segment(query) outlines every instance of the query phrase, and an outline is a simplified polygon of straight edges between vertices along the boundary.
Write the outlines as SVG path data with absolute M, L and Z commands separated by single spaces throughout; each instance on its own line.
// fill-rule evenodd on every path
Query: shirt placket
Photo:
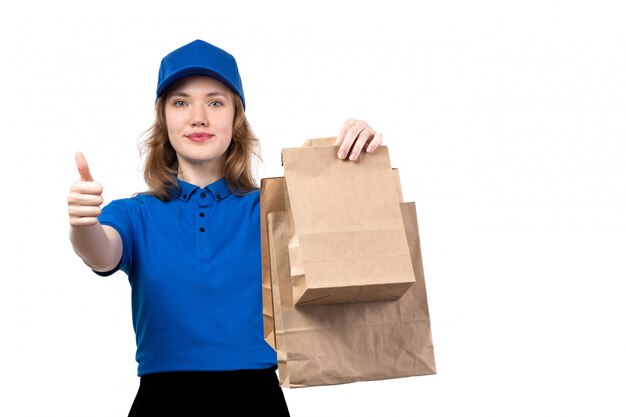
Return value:
M 215 202 L 209 193 L 203 190 L 199 194 L 196 200 L 195 219 L 196 252 L 198 257 L 205 258 L 210 257 L 210 244 L 209 211 Z

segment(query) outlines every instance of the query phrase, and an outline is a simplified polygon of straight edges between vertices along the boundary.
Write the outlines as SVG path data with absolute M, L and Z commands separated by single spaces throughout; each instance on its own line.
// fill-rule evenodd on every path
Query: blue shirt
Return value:
M 148 194 L 113 201 L 104 207 L 99 222 L 117 229 L 123 243 L 123 254 L 118 268 L 101 275 L 109 275 L 121 268 L 128 276 L 132 291 L 132 314 L 137 346 L 138 375 L 171 371 L 217 371 L 277 367 L 276 351 L 265 342 L 263 334 L 259 192 L 254 191 L 241 196 L 230 192 L 222 178 L 202 189 L 179 180 L 180 194 L 166 203 Z

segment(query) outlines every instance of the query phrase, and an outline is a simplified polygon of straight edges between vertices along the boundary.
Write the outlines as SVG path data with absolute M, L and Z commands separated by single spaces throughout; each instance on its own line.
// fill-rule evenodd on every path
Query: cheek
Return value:
M 181 122 L 181 115 L 172 113 L 166 111 L 164 117 L 165 115 L 165 122 L 167 127 L 167 131 L 170 135 L 175 132 L 179 130 Z
M 168 125 L 167 128 L 166 132 L 167 134 L 167 139 L 169 143 L 173 146 L 174 146 L 174 142 L 177 136 L 175 132 L 172 130 L 171 125 Z
M 232 140 L 233 132 L 232 126 L 226 126 L 224 129 L 224 135 L 229 138 L 229 141 Z
M 234 126 L 233 127 L 234 121 L 234 114 L 226 117 L 221 121 L 221 127 L 222 133 L 226 136 L 230 138 L 232 138 Z
M 229 136 L 229 139 L 225 141 L 224 145 L 224 149 L 228 149 L 230 146 L 232 142 L 232 136 L 233 135 Z

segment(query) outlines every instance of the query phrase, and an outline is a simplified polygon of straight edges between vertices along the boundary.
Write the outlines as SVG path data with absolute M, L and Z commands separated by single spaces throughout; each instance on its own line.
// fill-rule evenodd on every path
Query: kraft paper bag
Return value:
M 300 306 L 387 300 L 398 300 L 415 282 L 399 204 L 396 181 L 397 175 L 390 165 L 387 147 L 381 146 L 376 151 L 361 158 L 358 162 L 343 160 L 336 157 L 338 147 L 328 145 L 335 138 L 310 139 L 302 147 L 282 149 L 282 158 L 284 169 L 290 272 L 294 303 Z
M 273 300 L 272 295 L 268 233 L 267 220 L 268 213 L 274 211 L 285 211 L 284 186 L 284 177 L 276 177 L 274 178 L 262 178 L 261 181 L 260 199 L 262 259 L 262 278 L 263 312 L 264 334 L 265 339 L 271 346 L 275 348 Z
M 435 374 L 436 370 L 416 215 L 414 203 L 402 203 L 401 208 L 411 259 L 415 282 L 398 301 L 374 301 L 370 302 L 307 306 L 301 307 L 294 304 L 289 266 L 287 212 L 278 211 L 267 213 L 267 238 L 273 306 L 274 345 L 278 355 L 280 384 L 284 387 L 301 387 L 340 384 L 353 382 Z

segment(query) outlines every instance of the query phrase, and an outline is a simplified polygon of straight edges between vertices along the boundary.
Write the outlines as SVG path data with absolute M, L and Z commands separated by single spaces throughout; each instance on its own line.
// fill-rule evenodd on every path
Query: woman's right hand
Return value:
M 101 213 L 101 206 L 103 202 L 102 192 L 103 188 L 101 184 L 94 181 L 90 173 L 88 164 L 84 156 L 80 151 L 75 154 L 76 165 L 80 176 L 79 180 L 72 184 L 68 198 L 68 210 L 71 226 L 78 227 L 92 226 L 98 224 L 98 217 Z
M 68 211 L 70 219 L 70 240 L 75 251 L 85 263 L 95 270 L 104 272 L 113 270 L 120 260 L 122 255 L 122 241 L 118 232 L 112 226 L 102 226 L 98 219 L 102 211 L 103 198 L 102 193 L 103 189 L 102 185 L 93 181 L 86 159 L 80 151 L 75 154 L 76 164 L 80 177 L 71 187 L 68 199 Z

